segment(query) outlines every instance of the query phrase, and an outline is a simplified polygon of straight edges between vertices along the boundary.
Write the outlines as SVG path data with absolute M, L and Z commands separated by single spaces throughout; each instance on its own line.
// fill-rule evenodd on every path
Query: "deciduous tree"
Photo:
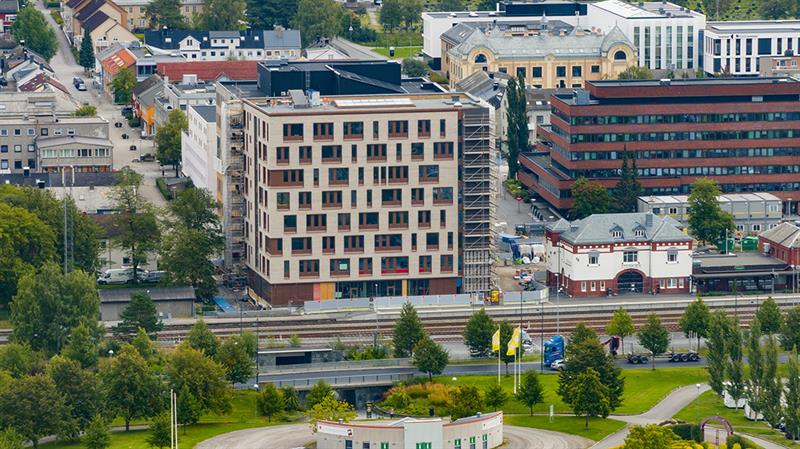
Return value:
M 25 449 L 27 441 L 23 436 L 18 433 L 12 428 L 7 428 L 7 429 L 0 431 L 0 448 L 7 449 Z
M 95 279 L 80 270 L 76 270 L 64 275 L 60 267 L 52 263 L 47 263 L 35 272 L 29 272 L 20 279 L 17 292 L 11 303 L 11 319 L 14 330 L 12 336 L 16 341 L 28 342 L 34 350 L 44 350 L 50 353 L 57 353 L 66 342 L 72 329 L 82 323 L 96 323 L 99 317 L 99 298 L 96 288 Z
M 786 312 L 781 329 L 780 341 L 784 350 L 789 350 L 796 346 L 800 346 L 800 307 L 794 307 Z
M 437 11 L 449 12 L 452 11 L 463 11 L 467 10 L 463 0 L 439 0 L 435 6 Z
M 645 324 L 639 329 L 638 336 L 640 345 L 652 353 L 652 369 L 655 370 L 655 356 L 665 353 L 669 345 L 669 332 L 662 324 L 658 315 L 654 313 L 650 313 Z
M 4 371 L 13 377 L 20 378 L 29 375 L 34 375 L 41 361 L 40 355 L 33 351 L 27 343 L 22 343 L 10 342 L 0 347 L 0 370 Z
M 379 15 L 379 22 L 385 29 L 391 31 L 399 27 L 403 20 L 403 14 L 401 0 L 387 0 L 382 3 Z
M 268 417 L 268 423 L 272 417 L 283 412 L 285 409 L 285 404 L 283 394 L 271 383 L 267 383 L 262 386 L 260 395 L 258 399 L 258 408 L 261 415 Z
M 620 368 L 614 364 L 613 359 L 607 353 L 594 332 L 583 324 L 579 324 L 570 342 L 570 355 L 559 375 L 559 380 L 557 392 L 564 402 L 571 405 L 574 398 L 572 388 L 580 382 L 579 375 L 591 369 L 598 373 L 603 384 L 607 389 L 607 397 L 612 411 L 620 405 L 624 388 L 624 379 L 621 374 Z M 581 334 L 580 338 L 574 337 Z
M 292 20 L 292 24 L 294 28 L 300 31 L 302 37 L 303 45 L 308 46 L 318 41 L 322 38 L 334 38 L 339 34 L 340 30 L 339 26 L 341 17 L 344 13 L 342 6 L 333 0 L 298 0 L 296 14 Z
M 415 345 L 413 352 L 413 357 L 412 364 L 419 370 L 428 374 L 430 380 L 432 380 L 432 376 L 441 374 L 447 365 L 449 358 L 447 351 L 442 348 L 439 344 L 433 341 L 430 337 L 426 335 Z
M 19 281 L 22 276 L 40 266 L 46 262 L 55 260 L 55 235 L 51 229 L 35 215 L 19 207 L 14 207 L 7 204 L 0 203 L 0 258 L 3 262 L 0 266 L 0 304 L 5 305 L 16 294 Z
M 64 398 L 67 411 L 64 417 L 69 424 L 71 436 L 77 436 L 79 431 L 86 430 L 93 418 L 105 412 L 105 402 L 94 372 L 81 367 L 77 361 L 57 356 L 51 359 L 47 367 L 46 373 L 53 381 L 57 389 Z
M 156 147 L 156 157 L 161 165 L 172 165 L 175 171 L 175 177 L 179 177 L 179 168 L 181 161 L 181 136 L 182 132 L 188 129 L 188 120 L 186 114 L 180 109 L 173 109 L 169 113 L 165 122 L 157 129 L 155 137 Z M 216 2 L 220 0 L 212 0 Z
M 108 404 L 118 417 L 123 418 L 127 432 L 132 420 L 150 418 L 158 415 L 165 407 L 165 388 L 158 376 L 151 369 L 144 358 L 130 345 L 125 345 L 111 360 L 108 366 L 101 371 L 102 384 Z
M 307 409 L 312 409 L 317 404 L 322 402 L 325 398 L 330 397 L 336 396 L 331 387 L 327 383 L 322 380 L 320 380 L 311 388 L 305 399 L 305 404 Z
M 607 189 L 600 184 L 581 177 L 576 180 L 571 189 L 573 200 L 574 200 L 571 212 L 571 217 L 575 219 L 581 219 L 589 216 L 595 214 L 605 213 L 609 211 L 610 198 Z
M 699 178 L 692 184 L 690 194 L 688 198 L 689 210 L 689 229 L 693 236 L 701 242 L 714 243 L 726 237 L 726 232 L 734 233 L 735 228 L 732 215 L 728 212 L 722 210 L 718 201 L 721 191 L 716 181 L 708 178 Z
M 401 310 L 400 316 L 394 328 L 393 338 L 395 357 L 402 358 L 411 356 L 414 348 L 418 342 L 422 339 L 425 333 L 420 319 L 414 307 L 410 302 L 406 302 L 403 306 Z
M 133 89 L 136 85 L 136 78 L 134 74 L 130 69 L 127 68 L 122 70 L 112 79 L 111 84 L 114 94 L 114 100 L 116 104 L 130 104 L 132 99 L 132 93 Z
M 648 68 L 633 65 L 629 67 L 623 71 L 618 74 L 618 79 L 622 80 L 631 79 L 653 79 L 653 74 Z
M 574 414 L 580 416 L 585 416 L 585 428 L 588 429 L 589 421 L 589 417 L 595 416 L 599 416 L 603 418 L 607 417 L 611 410 L 609 395 L 609 388 L 602 383 L 600 376 L 597 371 L 589 367 L 586 371 L 578 375 L 575 382 L 570 389 L 571 393 L 573 397 L 570 404 Z
M 787 355 L 787 374 L 786 391 L 784 396 L 785 402 L 785 406 L 783 412 L 786 423 L 786 429 L 789 434 L 794 435 L 800 434 L 800 362 L 798 362 L 797 350 L 794 347 Z
M 451 404 L 450 411 L 451 419 L 454 420 L 465 417 L 472 416 L 483 410 L 485 406 L 484 399 L 481 391 L 474 385 L 459 385 L 451 394 Z
M 500 408 L 507 402 L 509 395 L 505 391 L 501 385 L 495 383 L 490 386 L 486 390 L 484 395 L 485 399 L 486 406 L 496 411 Z
M 0 428 L 12 428 L 32 442 L 33 448 L 38 448 L 40 439 L 45 436 L 55 434 L 61 434 L 64 427 L 64 418 L 67 414 L 64 398 L 58 391 L 51 378 L 45 375 L 37 375 L 35 376 L 26 376 L 15 380 L 6 388 L 0 390 Z
M 187 336 L 186 340 L 189 346 L 204 353 L 205 355 L 213 358 L 215 355 L 219 346 L 219 340 L 213 332 L 209 328 L 206 322 L 200 317 L 195 323 Z
M 249 352 L 247 347 L 239 336 L 232 336 L 223 340 L 219 347 L 214 358 L 224 369 L 226 379 L 233 384 L 246 382 L 254 373 L 254 369 L 253 352 Z
M 159 317 L 156 306 L 149 293 L 145 291 L 137 291 L 130 294 L 130 301 L 120 314 L 120 323 L 114 329 L 114 333 L 123 336 L 130 337 L 136 333 L 140 328 L 145 330 L 149 334 L 154 334 L 162 330 L 163 324 Z
M 147 333 L 145 329 L 140 327 L 138 329 L 136 334 L 131 341 L 131 344 L 144 359 L 150 363 L 155 359 L 158 354 L 158 351 L 151 338 Z
M 300 402 L 299 395 L 296 389 L 291 385 L 285 385 L 281 390 L 282 395 L 284 400 L 285 410 L 288 412 L 292 412 L 300 410 Z
M 464 339 L 472 357 L 485 357 L 491 354 L 492 350 L 491 343 L 492 337 L 497 328 L 496 324 L 483 308 L 472 314 L 467 323 L 464 330 Z
M 346 402 L 337 400 L 333 395 L 328 395 L 319 402 L 313 405 L 308 412 L 312 432 L 316 432 L 316 425 L 318 421 L 336 421 L 349 422 L 356 418 L 357 414 L 351 405 Z
M 279 25 L 285 28 L 289 27 L 294 17 L 298 10 L 298 0 L 247 0 L 246 11 L 247 18 L 251 28 L 268 30 L 273 29 L 274 25 Z
M 793 18 L 796 16 L 798 7 L 797 2 L 790 0 L 758 0 L 758 7 L 759 13 L 763 19 L 769 20 L 786 19 Z
M 424 61 L 410 57 L 403 59 L 402 64 L 402 69 L 404 74 L 410 77 L 421 77 L 426 76 L 430 68 Z
M 780 332 L 783 319 L 780 309 L 773 298 L 770 296 L 760 305 L 756 313 L 756 316 L 759 320 L 761 327 L 761 332 L 764 334 L 771 335 Z
M 523 376 L 516 397 L 520 402 L 529 407 L 530 416 L 532 415 L 534 406 L 544 401 L 543 388 L 539 380 L 538 375 L 535 371 L 529 369 Z
M 117 181 L 109 196 L 117 213 L 113 217 L 113 223 L 120 233 L 114 237 L 113 244 L 123 250 L 129 258 L 133 273 L 133 282 L 138 282 L 139 272 L 139 267 L 147 261 L 148 256 L 159 247 L 161 233 L 155 211 L 152 205 L 141 196 L 142 175 L 125 166 L 117 174 Z
M 243 29 L 246 23 L 245 16 L 245 11 L 246 5 L 245 0 L 204 0 L 203 12 L 199 15 L 199 20 L 203 30 L 225 31 L 238 30 Z
M 610 321 L 606 326 L 606 333 L 611 336 L 619 336 L 621 340 L 621 348 L 624 352 L 624 339 L 628 336 L 633 335 L 635 331 L 633 321 L 629 313 L 624 308 L 620 307 L 614 313 Z
M 708 349 L 707 359 L 708 363 L 707 367 L 709 374 L 709 385 L 714 392 L 719 396 L 723 396 L 726 369 L 727 363 L 726 336 L 730 331 L 732 324 L 729 318 L 723 312 L 719 311 L 712 314 L 709 325 L 709 329 L 707 345 Z
M 509 374 L 508 369 L 508 365 L 515 360 L 514 354 L 510 355 L 508 353 L 508 346 L 513 334 L 513 327 L 506 321 L 502 321 L 499 323 L 500 337 L 500 357 L 505 366 L 505 372 L 506 376 Z
M 29 48 L 43 57 L 49 62 L 58 50 L 58 42 L 53 28 L 49 26 L 44 16 L 32 3 L 20 9 L 11 28 L 11 34 L 17 42 L 24 41 L 25 46 Z
M 226 373 L 223 366 L 187 345 L 180 345 L 172 355 L 165 371 L 170 385 L 173 389 L 179 392 L 185 386 L 190 394 L 197 400 L 201 412 L 208 412 L 225 413 L 231 410 L 231 391 L 226 381 Z
M 778 346 L 774 336 L 768 336 L 764 345 L 763 372 L 762 378 L 763 392 L 763 406 L 761 411 L 765 420 L 773 426 L 777 426 L 782 416 L 782 404 L 781 400 L 784 390 L 783 382 L 778 371 Z
M 707 337 L 710 318 L 710 311 L 707 305 L 703 302 L 702 298 L 698 296 L 696 300 L 689 305 L 685 310 L 679 322 L 680 327 L 684 334 L 688 338 L 697 338 L 697 352 L 700 348 L 700 339 Z
M 726 368 L 726 372 L 729 382 L 727 390 L 731 397 L 736 402 L 736 408 L 738 408 L 738 402 L 745 394 L 745 382 L 743 360 L 743 347 L 742 334 L 738 320 L 734 320 L 726 337 L 726 348 L 728 355 L 728 362 Z

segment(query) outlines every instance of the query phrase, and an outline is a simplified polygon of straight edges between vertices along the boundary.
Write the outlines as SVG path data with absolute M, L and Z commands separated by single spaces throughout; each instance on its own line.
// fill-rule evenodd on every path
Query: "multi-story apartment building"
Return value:
M 679 70 L 688 69 L 693 71 L 700 67 L 701 53 L 701 34 L 706 25 L 705 15 L 687 8 L 664 1 L 654 2 L 627 2 L 620 0 L 607 0 L 588 4 L 587 24 L 599 28 L 605 32 L 609 32 L 617 26 L 630 40 L 638 54 L 638 65 L 653 70 Z
M 503 31 L 498 26 L 485 31 L 476 28 L 465 34 L 461 42 L 448 50 L 448 71 L 451 82 L 456 83 L 477 71 L 501 72 L 525 79 L 526 83 L 541 88 L 582 87 L 587 80 L 613 79 L 628 67 L 636 64 L 636 53 L 631 43 L 618 28 L 613 28 L 607 35 L 597 30 L 587 31 L 577 28 L 569 35 L 564 31 L 549 31 L 545 25 L 541 31 L 527 34 L 511 30 Z M 458 25 L 465 28 L 469 25 Z
M 175 53 L 183 55 L 188 61 L 223 61 L 231 59 L 246 60 L 287 59 L 294 59 L 301 56 L 301 41 L 299 31 L 279 29 L 269 30 L 221 31 L 179 30 L 161 29 L 163 30 L 149 30 L 144 33 L 144 44 L 156 54 Z
M 95 173 L 112 171 L 112 156 L 108 122 L 101 117 L 73 117 L 75 105 L 59 91 L 52 92 L 0 92 L 0 103 L 4 106 L 0 113 L 0 174 L 18 174 L 44 172 L 51 173 L 61 172 L 64 167 L 69 167 L 76 172 L 86 172 Z
M 759 75 L 763 77 L 797 77 L 800 73 L 800 57 L 793 53 L 787 56 L 763 56 L 759 57 L 759 64 L 760 68 Z
M 493 11 L 426 12 L 422 14 L 423 28 L 423 54 L 430 59 L 432 67 L 446 69 L 446 65 L 441 65 L 442 51 L 441 36 L 451 28 L 461 24 L 477 24 L 479 28 L 481 23 L 513 24 L 521 26 L 526 23 L 538 23 L 545 17 L 565 22 L 573 26 L 584 20 L 587 13 L 587 5 L 582 3 L 557 0 L 547 0 L 533 3 L 504 0 L 497 2 L 497 9 Z
M 520 156 L 521 167 L 520 180 L 553 206 L 563 210 L 573 206 L 570 190 L 576 178 L 585 177 L 612 189 L 617 182 L 621 165 L 621 151 L 634 152 L 644 195 L 688 194 L 691 185 L 697 178 L 708 177 L 717 181 L 724 193 L 769 192 L 782 199 L 785 214 L 796 214 L 800 188 L 800 148 L 797 141 L 800 136 L 800 82 L 790 78 L 589 81 L 586 89 L 576 89 L 572 94 L 551 96 L 551 125 L 538 128 L 539 139 L 534 151 Z
M 287 97 L 253 98 L 243 100 L 243 173 L 244 177 L 246 264 L 250 268 L 250 290 L 275 305 L 305 300 L 376 296 L 486 292 L 491 288 L 494 142 L 491 106 L 464 94 L 357 95 L 325 97 L 292 89 Z
M 114 3 L 127 11 L 127 23 L 123 24 L 130 30 L 137 30 L 150 28 L 150 25 L 146 10 L 152 0 L 114 0 Z M 204 5 L 203 0 L 180 0 L 180 11 L 185 20 L 190 23 L 194 16 L 202 13 Z
M 734 219 L 737 235 L 757 234 L 765 230 L 771 229 L 781 223 L 782 215 L 782 200 L 776 196 L 768 193 L 721 194 L 718 199 L 722 210 L 730 213 Z M 689 203 L 687 195 L 664 195 L 660 196 L 645 196 L 639 197 L 637 207 L 639 212 L 652 213 L 659 216 L 668 216 L 678 221 L 684 228 L 688 227 L 689 217 Z
M 222 183 L 221 157 L 211 148 L 216 146 L 215 137 L 216 105 L 191 105 L 186 107 L 188 128 L 182 132 L 181 140 L 182 148 L 181 154 L 182 158 L 181 169 L 185 176 L 190 177 L 194 185 L 199 188 L 206 189 L 221 203 L 223 199 L 218 196 Z
M 603 296 L 627 293 L 685 293 L 690 291 L 690 277 L 692 273 L 692 255 L 693 239 L 676 228 L 678 223 L 668 217 L 661 217 L 648 213 L 629 213 L 625 214 L 597 214 L 571 222 L 562 219 L 547 225 L 546 231 L 545 248 L 547 255 L 547 282 L 553 288 L 557 288 L 571 296 Z
M 727 73 L 734 76 L 754 76 L 760 74 L 762 56 L 785 56 L 786 52 L 798 53 L 800 49 L 800 20 L 782 20 L 768 21 L 746 21 L 708 22 L 704 34 L 704 71 L 710 74 Z

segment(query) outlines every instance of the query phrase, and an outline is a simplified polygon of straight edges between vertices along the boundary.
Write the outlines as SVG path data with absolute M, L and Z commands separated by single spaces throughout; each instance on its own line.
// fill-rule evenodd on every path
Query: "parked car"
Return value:
M 155 270 L 153 271 L 149 271 L 140 273 L 139 278 L 140 282 L 145 283 L 155 283 L 159 282 L 164 279 L 166 275 L 166 271 Z
M 130 151 L 137 151 L 137 146 L 135 145 L 130 145 Z
M 141 162 L 150 162 L 155 161 L 155 156 L 150 153 L 146 153 L 139 156 L 138 159 Z
M 123 126 L 122 122 L 115 122 L 115 127 L 118 128 L 122 128 Z
M 564 367 L 564 361 L 563 359 L 559 359 L 552 362 L 550 366 L 551 370 L 558 371 L 562 370 Z
M 133 107 L 129 105 L 122 108 L 121 112 L 123 116 L 133 115 Z
M 80 91 L 85 91 L 87 90 L 85 82 L 79 77 L 74 77 L 73 80 L 73 84 L 76 89 Z
M 121 268 L 119 269 L 109 269 L 104 271 L 97 279 L 97 283 L 102 285 L 131 283 L 133 280 L 133 268 Z

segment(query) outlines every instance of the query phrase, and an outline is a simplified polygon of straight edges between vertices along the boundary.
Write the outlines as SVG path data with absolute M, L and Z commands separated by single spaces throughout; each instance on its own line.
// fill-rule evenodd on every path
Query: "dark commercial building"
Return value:
M 538 195 L 558 209 L 566 210 L 572 206 L 571 188 L 577 178 L 584 177 L 612 189 L 618 181 L 622 155 L 625 149 L 634 153 L 644 195 L 687 194 L 696 178 L 707 177 L 716 180 L 724 193 L 751 192 L 770 192 L 783 200 L 783 213 L 796 214 L 800 192 L 800 82 L 790 78 L 740 78 L 726 79 L 588 81 L 585 89 L 552 96 L 551 125 L 538 128 L 538 140 L 531 151 L 520 156 L 520 180 Z

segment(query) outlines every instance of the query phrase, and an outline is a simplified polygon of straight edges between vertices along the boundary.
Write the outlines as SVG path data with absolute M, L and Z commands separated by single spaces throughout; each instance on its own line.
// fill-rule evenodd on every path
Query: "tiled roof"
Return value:
M 657 216 L 650 213 L 615 213 L 611 214 L 595 214 L 580 220 L 569 222 L 562 220 L 547 225 L 547 229 L 556 232 L 560 232 L 560 238 L 573 244 L 604 244 L 618 242 L 669 242 L 692 241 L 691 237 L 680 231 L 675 220 L 668 217 Z M 616 232 L 621 233 L 619 237 L 613 237 Z
M 172 81 L 180 81 L 184 75 L 196 75 L 199 81 L 213 81 L 223 76 L 231 80 L 253 80 L 257 79 L 257 71 L 258 61 L 238 60 L 240 61 L 201 61 L 157 63 L 157 74 L 168 77 Z
M 788 222 L 785 222 L 773 228 L 763 232 L 758 236 L 760 237 L 789 248 L 800 248 L 800 227 Z
M 132 53 L 125 48 L 121 48 L 116 52 L 102 60 L 101 64 L 104 69 L 112 78 L 124 69 L 131 67 L 136 63 L 136 59 Z

